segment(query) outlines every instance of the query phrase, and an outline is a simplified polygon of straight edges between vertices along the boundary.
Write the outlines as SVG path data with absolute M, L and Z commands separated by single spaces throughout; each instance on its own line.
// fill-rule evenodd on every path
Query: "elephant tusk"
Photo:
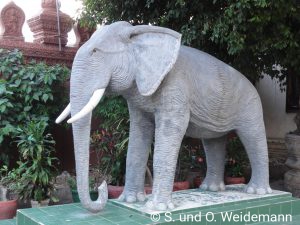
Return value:
M 71 107 L 70 102 L 60 115 L 55 121 L 56 124 L 57 122 L 57 124 L 61 122 L 69 115 L 71 111 Z
M 81 110 L 81 111 L 76 114 L 67 121 L 67 123 L 72 123 L 82 118 L 92 111 L 97 105 L 100 101 L 105 91 L 105 87 L 104 89 L 99 89 L 95 91 L 89 101 Z

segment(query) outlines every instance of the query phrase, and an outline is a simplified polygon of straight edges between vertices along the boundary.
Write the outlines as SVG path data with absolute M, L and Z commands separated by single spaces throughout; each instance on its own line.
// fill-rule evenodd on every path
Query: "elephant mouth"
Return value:
M 91 112 L 98 104 L 103 96 L 105 92 L 105 88 L 101 89 L 97 89 L 96 92 L 95 90 L 92 96 L 86 105 L 77 113 L 66 122 L 68 123 L 72 123 L 82 118 Z M 56 120 L 55 122 L 58 124 L 68 117 L 71 112 L 71 105 L 69 102 L 68 106 L 67 106 Z

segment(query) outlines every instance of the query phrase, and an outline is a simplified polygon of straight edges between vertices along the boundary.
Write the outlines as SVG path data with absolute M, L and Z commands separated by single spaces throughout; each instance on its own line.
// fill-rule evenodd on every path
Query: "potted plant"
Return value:
M 228 184 L 236 184 L 245 183 L 246 181 L 245 177 L 244 176 L 245 167 L 249 164 L 247 156 L 244 148 L 241 142 L 237 136 L 235 135 L 230 135 L 227 146 L 227 154 L 225 170 L 225 183 Z
M 101 107 L 97 107 L 95 110 L 95 115 L 102 119 L 101 128 L 94 131 L 91 136 L 91 146 L 96 153 L 97 163 L 93 166 L 98 169 L 104 176 L 109 178 L 108 192 L 109 198 L 115 198 L 122 193 L 124 187 L 126 166 L 126 158 L 129 135 L 129 115 L 126 101 L 121 97 L 115 96 L 104 97 Z
M 204 156 L 193 156 L 192 159 L 192 164 L 193 168 L 198 168 L 201 172 L 193 178 L 193 182 L 194 188 L 199 188 L 203 180 L 205 171 L 206 171 L 206 165 Z
M 244 184 L 246 181 L 244 175 L 243 169 L 241 165 L 238 163 L 236 163 L 234 159 L 229 159 L 229 160 L 226 165 L 226 171 L 225 182 L 227 185 L 230 184 Z
M 184 174 L 180 175 L 180 173 L 184 173 L 185 178 L 184 179 L 189 182 L 189 186 L 194 188 L 198 188 L 202 182 L 203 178 L 205 175 L 206 171 L 206 167 L 205 156 L 201 143 L 197 142 L 195 142 L 195 139 L 186 138 L 184 140 L 179 153 L 176 174 L 176 181 L 182 180 L 182 178 L 177 179 Z M 176 182 L 173 184 L 176 185 Z
M 3 219 L 9 219 L 13 218 L 16 214 L 17 206 L 18 206 L 17 201 L 17 196 L 10 189 L 10 185 L 12 184 L 8 181 L 12 179 L 11 178 L 15 177 L 15 174 L 13 172 L 9 172 L 7 166 L 3 166 L 0 170 L 0 220 Z
M 188 174 L 190 166 L 189 160 L 190 158 L 188 152 L 187 153 L 188 150 L 186 146 L 182 146 L 179 153 L 177 163 L 175 174 L 175 177 L 173 187 L 173 191 L 176 191 L 189 189 L 190 185 L 190 183 L 187 179 Z
M 52 156 L 55 142 L 53 139 L 51 134 L 44 134 L 48 125 L 46 121 L 41 120 L 37 121 L 33 120 L 24 126 L 18 128 L 18 134 L 16 142 L 20 155 L 20 161 L 17 162 L 18 166 L 15 170 L 17 177 L 17 181 L 12 187 L 21 199 L 31 199 L 32 207 L 36 207 L 48 205 L 50 199 L 56 203 L 57 199 L 51 195 L 54 188 L 54 181 L 55 176 L 54 172 L 56 169 L 54 164 L 57 160 L 57 158 Z
M 91 146 L 95 149 L 97 161 L 96 167 L 104 176 L 108 178 L 108 192 L 109 198 L 116 198 L 122 193 L 124 188 L 125 172 L 126 157 L 128 137 L 123 136 L 123 134 L 104 129 L 100 129 L 95 131 L 91 136 Z M 125 137 L 122 141 L 121 139 L 122 137 Z

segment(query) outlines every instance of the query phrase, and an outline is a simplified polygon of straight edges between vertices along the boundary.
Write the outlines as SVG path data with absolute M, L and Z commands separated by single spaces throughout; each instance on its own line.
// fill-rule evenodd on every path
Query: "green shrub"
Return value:
M 2 179 L 2 183 L 7 185 L 10 190 L 18 194 L 21 199 L 25 199 L 29 198 L 37 201 L 41 201 L 51 197 L 51 192 L 53 189 L 53 180 L 55 169 L 54 163 L 58 160 L 53 155 L 55 142 L 53 139 L 51 134 L 45 132 L 48 125 L 45 121 L 41 120 L 42 121 L 31 121 L 24 125 L 17 128 L 17 134 L 16 141 L 20 154 L 20 159 L 17 163 L 18 167 L 8 172 L 6 178 Z
M 108 96 L 110 97 L 105 97 L 99 105 L 95 110 L 95 115 L 100 117 L 102 120 L 101 129 L 97 130 L 92 134 L 91 141 L 92 145 L 96 151 L 98 158 L 98 168 L 103 174 L 111 177 L 111 183 L 113 184 L 120 185 L 124 183 L 126 162 L 126 156 L 128 144 L 129 136 L 129 115 L 126 101 L 122 97 L 118 96 Z
M 249 160 L 244 147 L 242 143 L 238 137 L 234 135 L 234 137 L 229 138 L 226 148 L 227 148 L 226 165 L 226 174 L 231 177 L 240 177 L 244 176 L 245 169 L 249 164 Z
M 12 51 L 0 49 L 0 146 L 1 150 L 0 159 L 0 163 L 8 164 L 8 153 L 13 144 L 17 134 L 18 134 L 17 127 L 27 124 L 30 120 L 40 120 L 45 121 L 51 124 L 55 117 L 63 107 L 66 102 L 62 100 L 66 94 L 62 85 L 69 75 L 69 70 L 65 67 L 59 65 L 51 66 L 33 61 L 25 63 L 22 53 L 18 50 L 14 50 Z

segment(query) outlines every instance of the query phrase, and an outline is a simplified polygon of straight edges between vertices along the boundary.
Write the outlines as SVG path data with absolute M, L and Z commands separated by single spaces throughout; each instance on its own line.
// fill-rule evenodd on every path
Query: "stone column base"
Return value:
M 300 197 L 300 170 L 296 169 L 292 169 L 285 173 L 284 178 L 284 185 L 287 191 L 291 192 L 292 193 L 294 197 Z

